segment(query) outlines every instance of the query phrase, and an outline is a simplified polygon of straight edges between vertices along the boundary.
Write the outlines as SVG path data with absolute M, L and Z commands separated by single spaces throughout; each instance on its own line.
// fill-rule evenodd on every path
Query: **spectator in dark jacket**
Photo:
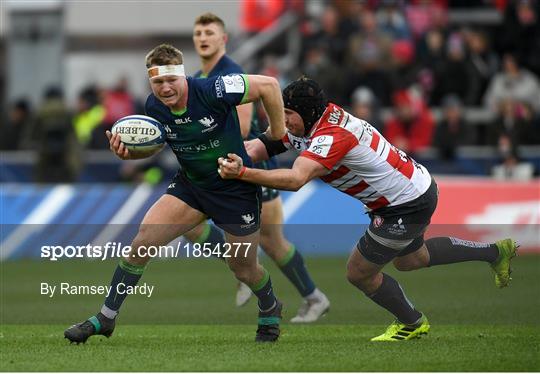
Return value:
M 72 124 L 72 114 L 67 108 L 64 102 L 62 92 L 59 88 L 51 87 L 46 92 L 43 103 L 37 112 L 36 119 L 36 140 L 38 155 L 38 163 L 36 169 L 36 178 L 38 182 L 54 183 L 61 182 L 71 182 L 75 181 L 78 174 L 80 164 L 79 147 Z
M 301 74 L 299 75 L 305 75 L 317 81 L 325 91 L 329 99 L 334 102 L 345 102 L 347 98 L 345 97 L 346 89 L 348 83 L 346 79 L 343 79 L 343 72 L 337 64 L 330 59 L 326 45 L 321 43 L 310 45 L 306 52 L 304 64 L 302 65 Z
M 30 105 L 27 99 L 22 98 L 18 100 L 10 107 L 7 120 L 2 127 L 2 135 L 0 143 L 1 147 L 0 148 L 4 150 L 10 150 L 31 149 L 33 145 L 32 136 L 32 132 L 34 128 L 32 115 Z
M 354 91 L 351 98 L 351 110 L 353 115 L 368 122 L 379 131 L 383 132 L 383 124 L 380 116 L 379 109 L 378 100 L 372 91 L 367 87 L 361 86 Z
M 524 67 L 540 76 L 540 1 L 528 0 L 512 0 L 506 9 L 504 17 L 503 30 L 500 36 L 502 47 L 505 50 L 514 49 L 517 58 L 521 61 Z
M 469 65 L 478 84 L 474 87 L 475 91 L 471 91 L 471 100 L 470 105 L 478 106 L 482 104 L 482 98 L 486 90 L 490 79 L 497 73 L 499 65 L 499 59 L 494 51 L 490 47 L 487 36 L 484 32 L 477 30 L 467 30 L 465 36 L 469 52 L 469 54 L 467 58 Z
M 444 96 L 451 94 L 457 95 L 466 105 L 473 105 L 480 82 L 474 74 L 471 66 L 466 59 L 464 40 L 459 33 L 452 34 L 447 42 L 447 57 L 435 76 L 435 87 L 433 91 L 431 103 L 435 105 L 440 105 Z
M 442 102 L 443 108 L 443 116 L 437 125 L 434 138 L 434 145 L 437 149 L 441 159 L 450 161 L 455 159 L 457 146 L 470 144 L 471 140 L 471 132 L 469 126 L 464 117 L 461 100 L 455 95 L 449 95 L 444 98 Z

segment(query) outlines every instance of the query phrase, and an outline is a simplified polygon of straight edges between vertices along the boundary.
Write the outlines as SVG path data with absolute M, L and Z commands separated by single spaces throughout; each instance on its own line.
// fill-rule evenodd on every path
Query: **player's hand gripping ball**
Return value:
M 111 130 L 112 134 L 119 134 L 121 142 L 130 150 L 137 151 L 153 151 L 159 149 L 164 145 L 166 138 L 166 131 L 163 125 L 155 119 L 144 115 L 131 115 L 119 119 L 113 126 Z

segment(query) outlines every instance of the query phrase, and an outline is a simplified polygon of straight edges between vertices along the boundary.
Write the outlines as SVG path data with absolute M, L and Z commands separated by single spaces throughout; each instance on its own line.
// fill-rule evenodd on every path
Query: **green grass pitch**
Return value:
M 306 262 L 319 287 L 328 294 L 332 304 L 330 313 L 317 324 L 300 326 L 284 323 L 282 336 L 277 344 L 257 344 L 253 342 L 256 322 L 256 300 L 242 308 L 233 307 L 235 283 L 223 264 L 214 260 L 173 260 L 152 262 L 141 280 L 156 287 L 153 298 L 136 295 L 128 296 L 112 338 L 93 337 L 84 345 L 70 345 L 63 337 L 64 328 L 96 312 L 102 302 L 102 296 L 57 296 L 50 298 L 39 293 L 41 282 L 70 282 L 74 284 L 107 284 L 116 263 L 95 261 L 60 261 L 55 263 L 39 261 L 17 261 L 0 263 L 1 316 L 0 341 L 0 371 L 540 371 L 540 256 L 520 256 L 513 263 L 513 280 L 509 288 L 500 290 L 495 287 L 489 267 L 478 262 L 436 267 L 402 274 L 388 267 L 388 272 L 399 280 L 408 296 L 429 319 L 433 328 L 427 336 L 414 341 L 391 343 L 370 343 L 369 338 L 383 331 L 393 317 L 372 303 L 344 280 L 346 258 L 307 258 Z M 277 294 L 285 303 L 285 321 L 294 316 L 301 301 L 293 288 L 274 265 L 264 261 L 270 271 Z

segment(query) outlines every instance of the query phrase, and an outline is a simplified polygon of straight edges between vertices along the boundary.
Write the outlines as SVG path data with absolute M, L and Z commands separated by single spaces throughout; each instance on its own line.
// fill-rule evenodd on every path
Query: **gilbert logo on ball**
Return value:
M 119 134 L 121 140 L 128 149 L 142 151 L 153 151 L 162 147 L 165 142 L 166 131 L 163 125 L 155 119 L 144 115 L 131 115 L 119 119 L 113 126 L 111 130 L 112 134 Z

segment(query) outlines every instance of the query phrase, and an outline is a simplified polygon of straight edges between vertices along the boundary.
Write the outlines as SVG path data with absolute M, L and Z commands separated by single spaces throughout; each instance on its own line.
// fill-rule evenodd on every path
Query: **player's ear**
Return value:
M 228 42 L 228 35 L 229 34 L 225 33 L 224 32 L 223 37 L 224 44 L 227 44 Z

